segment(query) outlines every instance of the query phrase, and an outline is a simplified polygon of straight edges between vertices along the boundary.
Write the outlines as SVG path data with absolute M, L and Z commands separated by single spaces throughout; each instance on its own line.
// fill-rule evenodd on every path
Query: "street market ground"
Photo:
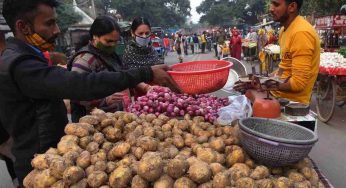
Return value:
M 342 108 L 336 107 L 335 113 L 331 121 L 326 124 L 322 122 L 318 121 L 318 132 L 319 140 L 310 153 L 310 157 L 316 162 L 318 166 L 326 176 L 332 183 L 336 188 L 342 188 L 346 187 L 346 122 L 346 105 Z M 200 54 L 184 56 L 184 62 L 189 61 L 207 60 L 212 59 L 216 59 L 213 52 L 205 54 Z M 177 56 L 175 52 L 170 52 L 165 59 L 165 63 L 168 65 L 172 65 L 178 62 Z M 219 91 L 214 93 L 215 95 L 220 96 L 227 96 L 227 92 Z M 315 98 L 313 97 L 311 105 L 312 110 L 316 112 L 315 109 Z M 247 64 L 248 72 L 250 71 L 251 66 Z

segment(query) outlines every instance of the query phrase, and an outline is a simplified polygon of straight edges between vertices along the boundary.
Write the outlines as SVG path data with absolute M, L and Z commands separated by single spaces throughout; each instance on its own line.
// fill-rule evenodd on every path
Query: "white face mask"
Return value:
M 139 36 L 135 36 L 135 40 L 138 45 L 142 47 L 148 46 L 151 40 L 150 36 L 146 38 L 144 38 Z

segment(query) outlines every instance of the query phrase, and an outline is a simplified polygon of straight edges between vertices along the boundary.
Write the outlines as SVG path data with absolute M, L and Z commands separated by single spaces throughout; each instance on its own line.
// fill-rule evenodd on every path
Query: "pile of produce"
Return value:
M 281 50 L 279 45 L 277 45 L 271 44 L 266 46 L 263 48 L 269 51 L 274 54 L 280 54 L 280 52 Z
M 344 56 L 338 53 L 327 52 L 325 53 L 321 53 L 320 60 L 320 65 L 321 67 L 334 68 L 346 68 L 346 58 L 344 58 Z
M 194 188 L 198 187 L 205 188 L 213 187 L 218 188 L 230 187 L 245 188 L 268 188 L 275 187 L 282 188 L 297 187 L 301 188 L 316 187 L 323 187 L 316 172 L 308 159 L 304 159 L 294 166 L 282 168 L 269 168 L 254 162 L 239 145 L 238 128 L 218 126 L 204 121 L 204 117 L 195 117 L 191 119 L 189 114 L 185 115 L 184 120 L 171 119 L 162 114 L 157 117 L 153 114 L 142 115 L 138 116 L 132 113 L 119 112 L 113 113 L 107 113 L 96 109 L 89 115 L 81 118 L 79 123 L 71 123 L 66 126 L 65 131 L 66 135 L 62 137 L 56 148 L 50 148 L 45 154 L 37 154 L 31 163 L 34 169 L 27 176 L 24 180 L 24 186 L 28 188 L 37 187 L 51 187 L 56 188 L 71 187 L 86 188 L 84 187 L 121 188 L 129 187 L 136 188 L 144 188 L 148 187 L 161 188 Z
M 203 116 L 206 121 L 213 122 L 217 119 L 218 115 L 217 114 L 218 110 L 223 107 L 229 105 L 228 98 L 218 98 L 214 96 L 210 95 L 203 94 L 199 95 L 177 94 L 164 87 L 154 87 L 154 89 L 147 93 L 146 96 L 140 97 L 137 100 L 137 101 L 130 106 L 128 111 L 134 113 L 138 115 L 143 114 L 153 113 L 157 116 L 161 114 L 167 115 L 169 117 L 185 116 L 183 115 L 188 114 L 191 116 Z

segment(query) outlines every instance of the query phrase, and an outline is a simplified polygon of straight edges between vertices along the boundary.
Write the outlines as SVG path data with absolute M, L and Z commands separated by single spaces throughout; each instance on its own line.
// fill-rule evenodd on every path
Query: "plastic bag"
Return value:
M 244 118 L 251 117 L 252 115 L 252 106 L 250 101 L 245 95 L 241 95 L 239 96 L 231 96 L 229 97 L 230 105 L 224 107 L 220 109 L 218 113 L 219 117 L 217 120 L 219 124 L 224 125 L 230 125 L 233 121 Z

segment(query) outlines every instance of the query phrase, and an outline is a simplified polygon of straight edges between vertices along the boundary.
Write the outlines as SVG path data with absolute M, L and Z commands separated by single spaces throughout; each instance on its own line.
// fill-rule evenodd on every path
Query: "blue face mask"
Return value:
M 150 36 L 145 38 L 139 36 L 135 36 L 135 40 L 138 45 L 142 47 L 148 46 L 151 40 Z

